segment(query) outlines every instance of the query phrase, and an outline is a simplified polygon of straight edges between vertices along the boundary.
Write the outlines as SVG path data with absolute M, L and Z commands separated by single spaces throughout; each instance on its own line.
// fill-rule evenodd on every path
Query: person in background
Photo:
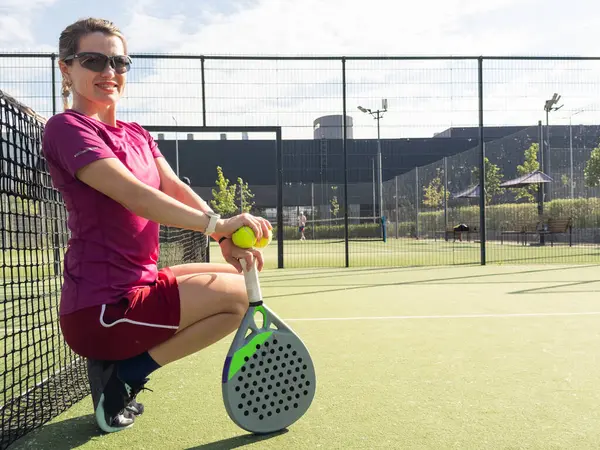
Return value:
M 298 218 L 298 224 L 300 235 L 300 240 L 306 240 L 305 235 L 304 233 L 307 221 L 307 219 L 304 213 L 305 212 L 301 212 L 299 217 Z

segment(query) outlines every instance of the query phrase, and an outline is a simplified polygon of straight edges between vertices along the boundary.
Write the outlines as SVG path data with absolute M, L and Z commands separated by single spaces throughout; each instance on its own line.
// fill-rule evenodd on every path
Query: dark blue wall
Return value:
M 233 181 L 239 176 L 252 185 L 274 185 L 276 173 L 275 141 L 232 141 L 187 141 L 179 141 L 180 175 L 189 177 L 194 186 L 214 186 L 216 177 L 216 167 L 221 165 L 226 176 Z M 342 140 L 317 141 L 309 140 L 289 140 L 282 142 L 284 182 L 320 183 L 324 178 L 330 183 L 343 183 L 344 167 Z M 389 179 L 411 170 L 415 167 L 425 165 L 451 155 L 465 151 L 478 146 L 477 140 L 467 138 L 449 139 L 443 138 L 425 139 L 408 139 L 382 140 L 383 180 Z M 347 140 L 348 162 L 348 183 L 368 182 L 372 180 L 371 163 L 377 152 L 377 140 Z M 171 165 L 175 169 L 175 141 L 160 140 L 159 147 Z M 322 158 L 322 154 L 326 154 L 326 161 Z M 320 146 L 326 145 L 326 150 Z
M 180 165 L 180 175 L 189 177 L 196 191 L 205 198 L 211 199 L 211 190 L 215 185 L 217 166 L 221 166 L 227 178 L 234 183 L 239 176 L 251 186 L 257 206 L 274 206 L 276 202 L 276 149 L 274 141 L 243 140 L 215 141 L 186 141 L 179 141 Z M 344 178 L 343 144 L 341 140 L 287 140 L 282 142 L 283 160 L 284 205 L 309 204 L 312 196 L 317 199 L 327 195 L 331 185 L 343 186 Z M 421 167 L 469 150 L 479 153 L 478 128 L 450 129 L 443 137 L 411 139 L 382 139 L 383 181 Z M 516 176 L 517 165 L 522 164 L 524 150 L 539 140 L 539 127 L 499 127 L 485 129 L 486 154 L 493 163 L 501 167 L 503 175 L 506 179 Z M 367 204 L 372 202 L 373 162 L 377 153 L 377 140 L 347 140 L 349 199 L 355 203 Z M 568 164 L 561 157 L 568 154 L 570 128 L 566 126 L 551 126 L 550 133 L 553 167 Z M 594 148 L 600 144 L 600 126 L 573 126 L 573 148 Z M 175 141 L 158 141 L 161 151 L 175 169 Z M 477 154 L 469 154 L 470 167 L 461 168 L 469 172 L 477 163 Z M 462 189 L 469 186 L 457 186 Z

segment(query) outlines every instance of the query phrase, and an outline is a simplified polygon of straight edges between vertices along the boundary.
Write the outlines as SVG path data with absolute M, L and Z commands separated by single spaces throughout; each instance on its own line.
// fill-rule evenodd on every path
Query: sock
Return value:
M 119 361 L 117 364 L 117 373 L 120 379 L 125 382 L 141 383 L 147 376 L 162 366 L 152 359 L 148 352 L 145 352 L 141 354 L 126 360 Z

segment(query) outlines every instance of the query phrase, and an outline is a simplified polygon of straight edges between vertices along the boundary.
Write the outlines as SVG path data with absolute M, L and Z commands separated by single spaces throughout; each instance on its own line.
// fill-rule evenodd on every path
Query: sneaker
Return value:
M 127 408 L 132 399 L 143 389 L 147 379 L 143 380 L 136 385 L 129 384 L 121 380 L 118 376 L 116 366 L 112 363 L 109 377 L 99 398 L 95 411 L 96 420 L 100 428 L 107 433 L 120 431 L 131 427 L 134 423 L 135 416 Z
M 94 411 L 97 409 L 101 396 L 113 370 L 114 363 L 110 361 L 87 359 L 87 363 L 88 379 L 90 384 L 93 403 Z M 126 408 L 129 412 L 136 416 L 138 416 L 142 414 L 144 410 L 144 404 L 137 402 L 134 395 Z
M 126 407 L 126 410 L 132 413 L 133 415 L 138 416 L 143 414 L 144 410 L 144 406 L 143 404 L 136 401 L 135 396 L 134 397 L 129 403 Z

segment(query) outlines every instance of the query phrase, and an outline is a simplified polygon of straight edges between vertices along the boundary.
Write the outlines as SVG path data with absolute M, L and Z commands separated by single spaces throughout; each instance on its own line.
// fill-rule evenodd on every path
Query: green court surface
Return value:
M 221 398 L 220 374 L 231 336 L 201 352 L 156 371 L 148 385 L 155 392 L 144 392 L 138 397 L 147 407 L 132 429 L 105 436 L 97 431 L 88 397 L 45 426 L 18 441 L 10 448 L 61 449 L 201 449 L 261 448 L 272 449 L 600 449 L 600 265 L 505 265 L 410 268 L 300 269 L 266 270 L 260 275 L 266 303 L 299 333 L 312 353 L 317 369 L 317 394 L 309 412 L 285 432 L 272 436 L 254 437 L 235 426 L 227 417 Z

